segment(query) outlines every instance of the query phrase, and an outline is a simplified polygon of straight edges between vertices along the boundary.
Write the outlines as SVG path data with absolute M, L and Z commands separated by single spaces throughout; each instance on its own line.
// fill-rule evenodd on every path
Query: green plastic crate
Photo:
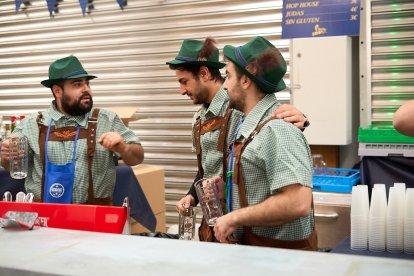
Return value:
M 371 126 L 368 128 L 359 128 L 358 141 L 361 143 L 401 143 L 414 144 L 414 137 L 405 136 L 401 134 L 392 127 L 375 127 Z

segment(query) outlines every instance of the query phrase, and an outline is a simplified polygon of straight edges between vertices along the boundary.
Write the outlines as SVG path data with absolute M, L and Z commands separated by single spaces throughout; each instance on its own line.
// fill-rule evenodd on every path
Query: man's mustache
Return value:
M 90 97 L 88 98 L 92 99 L 92 97 L 89 93 L 85 92 L 87 93 L 83 93 L 80 98 L 80 100 L 85 99 L 83 98 Z

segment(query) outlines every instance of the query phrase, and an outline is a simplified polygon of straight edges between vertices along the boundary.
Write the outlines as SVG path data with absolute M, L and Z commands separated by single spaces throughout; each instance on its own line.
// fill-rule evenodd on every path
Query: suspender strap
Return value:
M 227 175 L 226 174 L 227 168 L 227 145 L 226 145 L 228 129 L 229 120 L 231 116 L 233 110 L 232 108 L 228 108 L 222 121 L 217 147 L 217 149 L 223 153 L 223 159 L 222 157 L 223 167 L 223 176 Z
M 202 129 L 201 122 L 201 118 L 198 118 L 195 125 L 194 130 L 194 139 L 196 150 L 197 162 L 200 178 L 202 178 L 204 174 L 204 171 L 202 166 L 201 157 L 201 127 Z
M 227 158 L 226 145 L 226 141 L 228 129 L 228 125 L 233 109 L 228 108 L 223 118 L 218 116 L 211 118 L 207 120 L 202 124 L 201 122 L 201 118 L 198 118 L 195 124 L 194 131 L 194 140 L 196 149 L 198 168 L 202 178 L 204 174 L 201 159 L 201 135 L 209 132 L 214 131 L 219 129 L 220 131 L 217 146 L 217 150 L 223 152 L 223 174 L 225 173 L 227 165 L 226 158 Z
M 244 231 L 241 242 L 243 244 L 247 244 L 259 246 L 263 246 L 283 248 L 299 249 L 310 250 L 317 250 L 317 237 L 314 224 L 313 225 L 313 230 L 307 239 L 290 241 L 288 240 L 281 240 L 265 237 L 259 236 L 252 233 L 251 227 L 243 227 Z M 241 160 L 241 156 L 243 152 L 246 147 L 260 131 L 264 125 L 268 123 L 272 119 L 267 119 L 261 124 L 250 134 L 248 138 L 243 141 L 236 144 L 235 147 L 235 160 L 234 181 L 238 186 L 240 204 L 241 208 L 249 206 L 248 205 L 245 186 L 244 179 L 242 172 Z M 312 209 L 313 207 L 313 197 L 312 199 Z
M 87 145 L 88 167 L 89 184 L 88 189 L 88 199 L 87 203 L 89 204 L 93 204 L 94 195 L 92 171 L 93 155 L 94 157 L 96 142 L 96 132 L 98 115 L 100 110 L 97 107 L 93 112 L 91 117 L 90 117 L 88 121 L 87 136 Z

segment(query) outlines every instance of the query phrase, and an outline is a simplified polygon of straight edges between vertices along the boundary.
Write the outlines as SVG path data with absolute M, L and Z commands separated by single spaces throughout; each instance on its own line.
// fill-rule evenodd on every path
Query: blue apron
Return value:
M 72 161 L 73 162 L 62 165 L 58 165 L 48 161 L 48 144 L 50 129 L 53 119 L 51 119 L 48 128 L 46 137 L 45 154 L 45 175 L 44 202 L 49 203 L 62 203 L 71 204 L 75 171 L 76 147 L 80 128 L 78 125 L 74 143 L 74 147 Z

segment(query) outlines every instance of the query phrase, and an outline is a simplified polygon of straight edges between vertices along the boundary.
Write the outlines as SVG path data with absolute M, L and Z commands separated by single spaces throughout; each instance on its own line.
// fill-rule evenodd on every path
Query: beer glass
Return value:
M 10 176 L 15 179 L 21 179 L 26 178 L 28 169 L 28 142 L 27 137 L 21 137 L 11 136 L 9 142 L 9 156 Z
M 217 219 L 218 218 L 223 215 L 219 196 L 218 195 L 218 190 L 213 180 L 211 179 L 200 179 L 195 185 L 196 192 L 201 206 L 206 223 L 210 226 L 214 226 Z
M 194 240 L 195 230 L 196 215 L 193 208 L 190 205 L 189 207 L 184 209 L 180 209 L 179 214 L 179 239 L 186 240 Z

